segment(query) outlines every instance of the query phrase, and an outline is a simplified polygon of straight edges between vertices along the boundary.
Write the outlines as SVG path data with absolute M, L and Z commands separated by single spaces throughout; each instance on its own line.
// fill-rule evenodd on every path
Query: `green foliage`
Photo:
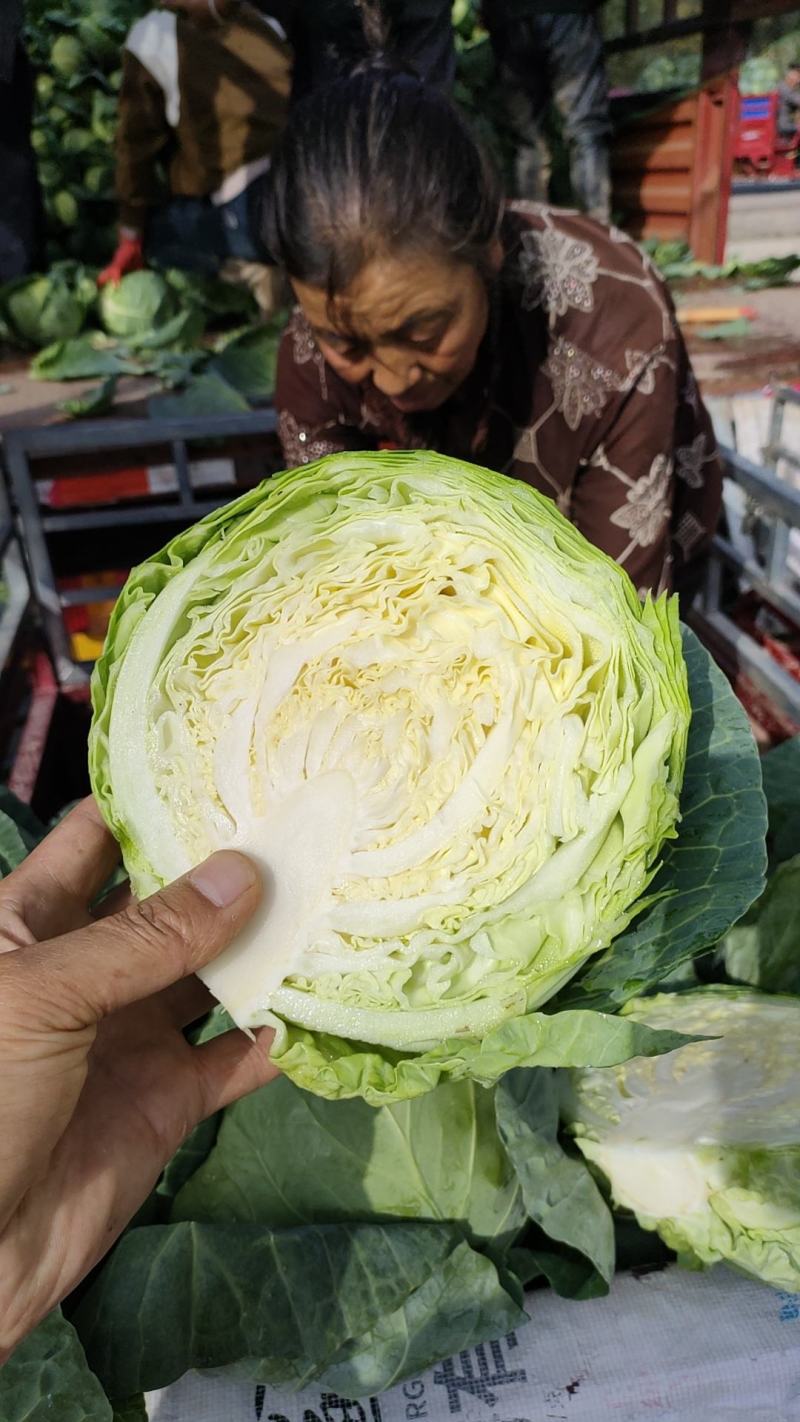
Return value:
M 68 262 L 55 265 L 48 274 L 24 277 L 0 289 L 0 311 L 21 344 L 39 348 L 56 340 L 69 340 L 81 331 L 92 308 L 95 297 L 95 286 L 80 263 Z
M 57 174 L 50 167 L 40 169 L 49 237 L 57 257 L 73 255 L 105 263 L 113 250 L 112 226 L 115 215 L 113 163 L 108 161 L 113 152 L 116 123 L 116 94 L 119 87 L 121 53 L 128 28 L 148 7 L 146 0 L 28 0 L 26 44 L 37 74 L 33 142 L 36 153 L 58 163 Z M 106 234 L 100 244 L 97 239 L 98 230 Z
M 114 374 L 109 376 L 100 384 L 80 397 L 67 399 L 59 404 L 58 408 L 71 418 L 78 418 L 97 417 L 106 413 L 111 409 L 115 398 L 118 376 Z
M 763 759 L 763 777 L 768 809 L 769 878 L 764 893 L 721 941 L 718 957 L 730 979 L 758 987 L 768 992 L 800 995 L 800 809 L 800 736 L 771 750 Z
M 145 270 L 129 273 L 119 283 L 109 282 L 101 291 L 99 301 L 101 321 L 107 332 L 116 337 L 141 339 L 145 334 L 165 326 L 176 314 L 176 301 L 170 288 L 160 273 Z
M 74 1328 L 63 1316 L 60 1309 L 55 1309 L 13 1353 L 11 1357 L 0 1369 L 0 1417 L 3 1422 L 71 1422 L 113 1422 L 114 1415 L 109 1401 L 99 1380 L 90 1370 Z

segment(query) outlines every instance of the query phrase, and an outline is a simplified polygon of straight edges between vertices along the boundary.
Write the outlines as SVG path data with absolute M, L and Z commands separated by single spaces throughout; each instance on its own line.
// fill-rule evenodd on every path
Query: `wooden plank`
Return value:
M 687 228 L 689 221 L 691 186 L 689 176 L 678 173 L 657 173 L 642 176 L 638 174 L 614 184 L 614 203 L 626 213 L 646 213 L 650 218 L 658 215 L 671 214 L 681 216 Z
M 726 242 L 728 210 L 733 162 L 734 126 L 738 117 L 738 89 L 734 77 L 728 76 L 704 85 L 698 96 L 698 111 L 688 240 L 693 253 L 698 260 L 718 264 L 723 260 Z
M 653 238 L 661 241 L 686 240 L 688 235 L 688 220 L 685 214 L 647 214 L 635 212 L 625 218 L 625 230 L 637 240 Z
M 691 128 L 687 127 L 675 131 L 666 129 L 652 135 L 631 135 L 627 141 L 615 143 L 612 152 L 611 162 L 612 172 L 630 173 L 632 168 L 644 173 L 679 170 L 688 174 L 692 170 L 694 154 L 694 140 Z

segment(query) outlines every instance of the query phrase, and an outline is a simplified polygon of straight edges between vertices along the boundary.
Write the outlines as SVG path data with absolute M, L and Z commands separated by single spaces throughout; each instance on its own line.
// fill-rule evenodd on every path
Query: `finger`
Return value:
M 89 797 L 76 806 L 0 887 L 0 900 L 11 904 L 37 940 L 52 938 L 80 927 L 88 921 L 88 906 L 106 882 L 119 860 L 119 848 L 103 821 L 93 799 Z
M 274 1037 L 274 1030 L 265 1027 L 257 1030 L 254 1040 L 238 1029 L 227 1032 L 216 1038 L 193 1049 L 194 1070 L 197 1076 L 203 1117 L 227 1106 L 241 1097 L 264 1085 L 279 1075 L 278 1068 L 270 1062 L 269 1053 Z
M 47 995 L 50 1019 L 55 1008 L 72 1026 L 87 1025 L 123 1007 L 162 991 L 197 970 L 223 951 L 254 912 L 261 898 L 261 886 L 256 867 L 243 854 L 223 850 L 151 898 L 130 905 L 121 913 L 19 954 L 28 976 L 37 972 L 41 988 Z M 17 955 L 7 955 L 12 964 Z

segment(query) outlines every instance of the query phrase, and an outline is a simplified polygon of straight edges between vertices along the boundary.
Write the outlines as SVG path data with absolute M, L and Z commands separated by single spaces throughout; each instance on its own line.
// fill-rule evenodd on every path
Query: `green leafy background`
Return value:
M 328 1101 L 282 1077 L 194 1130 L 113 1252 L 87 1286 L 37 1328 L 0 1373 L 0 1417 L 7 1422 L 51 1417 L 142 1422 L 144 1390 L 162 1388 L 190 1368 L 223 1367 L 292 1390 L 317 1381 L 344 1396 L 370 1395 L 452 1353 L 521 1324 L 525 1306 L 535 1319 L 537 1288 L 548 1285 L 574 1300 L 605 1294 L 616 1268 L 670 1257 L 659 1240 L 613 1212 L 593 1173 L 558 1125 L 559 1063 L 597 1057 L 600 1042 L 608 1060 L 670 1048 L 685 1038 L 624 1035 L 641 1024 L 613 1014 L 643 982 L 654 989 L 681 970 L 689 987 L 699 972 L 724 978 L 726 948 L 734 921 L 757 899 L 744 924 L 768 909 L 789 859 L 800 850 L 797 786 L 800 742 L 779 748 L 763 761 L 771 812 L 769 885 L 762 898 L 765 816 L 759 762 L 745 719 L 726 683 L 690 634 L 685 634 L 694 709 L 680 838 L 666 852 L 655 903 L 569 991 L 577 1008 L 555 1003 L 537 1017 L 538 1067 L 520 1066 L 530 1027 L 505 1024 L 513 1039 L 476 1048 L 475 1078 L 449 1079 L 420 1097 L 375 1108 L 362 1100 Z M 5 873 L 24 857 L 45 829 L 9 792 L 0 792 L 0 862 Z M 230 1025 L 217 1012 L 199 1035 L 205 1038 Z

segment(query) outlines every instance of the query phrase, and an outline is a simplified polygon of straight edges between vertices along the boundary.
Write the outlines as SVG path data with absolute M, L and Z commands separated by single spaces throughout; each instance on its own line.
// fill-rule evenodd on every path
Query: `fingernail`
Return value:
M 257 874 L 255 868 L 245 856 L 233 851 L 220 851 L 191 872 L 189 878 L 195 888 L 207 899 L 218 908 L 230 906 L 257 883 Z

